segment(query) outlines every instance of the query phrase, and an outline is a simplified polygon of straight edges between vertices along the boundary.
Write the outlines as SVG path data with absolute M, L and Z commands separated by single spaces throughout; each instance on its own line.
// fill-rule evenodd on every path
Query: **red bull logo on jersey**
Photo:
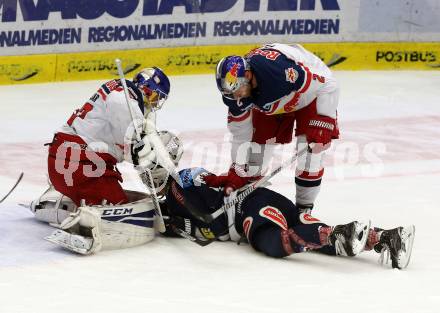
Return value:
M 288 228 L 287 222 L 284 216 L 281 211 L 276 208 L 269 206 L 267 206 L 259 210 L 259 215 L 270 220 L 285 230 L 289 229 Z
M 287 81 L 291 83 L 295 83 L 298 77 L 299 76 L 297 71 L 293 68 L 288 68 L 285 70 L 286 80 Z

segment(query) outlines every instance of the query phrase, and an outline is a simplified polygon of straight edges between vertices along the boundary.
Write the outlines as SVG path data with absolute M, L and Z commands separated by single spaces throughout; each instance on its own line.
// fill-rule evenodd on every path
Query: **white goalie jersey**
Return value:
M 117 162 L 122 162 L 124 158 L 124 144 L 133 138 L 134 131 L 134 127 L 131 115 L 125 96 L 123 88 L 119 80 L 111 80 L 103 85 L 82 107 L 74 112 L 65 125 L 59 130 L 60 132 L 81 137 L 87 143 L 88 148 L 96 152 L 107 153 L 116 158 Z M 133 112 L 136 125 L 142 125 L 144 118 L 144 107 L 141 93 L 130 81 L 126 81 L 130 98 L 131 111 Z

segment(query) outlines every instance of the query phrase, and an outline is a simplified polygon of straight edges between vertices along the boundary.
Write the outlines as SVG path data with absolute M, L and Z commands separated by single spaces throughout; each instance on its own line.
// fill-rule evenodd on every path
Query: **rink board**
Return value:
M 232 54 L 242 55 L 259 45 L 253 45 L 205 46 L 173 47 L 129 50 L 122 50 L 91 52 L 17 56 L 6 56 L 0 57 L 0 84 L 14 84 L 105 79 L 117 76 L 114 58 L 122 58 L 125 73 L 130 77 L 138 70 L 142 68 L 155 65 L 160 67 L 169 75 L 205 74 L 214 72 L 216 63 L 224 56 Z M 440 43 L 431 42 L 417 43 L 410 42 L 404 43 L 358 43 L 308 43 L 303 45 L 308 49 L 316 54 L 334 70 L 438 70 L 440 66 Z

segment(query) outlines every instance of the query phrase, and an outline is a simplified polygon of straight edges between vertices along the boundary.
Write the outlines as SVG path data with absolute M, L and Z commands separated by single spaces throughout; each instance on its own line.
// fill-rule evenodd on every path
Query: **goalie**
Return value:
M 157 152 L 165 150 L 157 136 L 155 121 L 155 113 L 167 99 L 170 89 L 170 83 L 168 77 L 157 67 L 144 69 L 136 75 L 132 81 L 126 80 L 128 99 L 125 98 L 124 87 L 120 79 L 108 81 L 99 88 L 82 107 L 74 112 L 68 120 L 54 136 L 53 141 L 49 144 L 48 161 L 48 172 L 50 180 L 56 190 L 69 198 L 78 206 L 83 199 L 87 205 L 98 205 L 105 201 L 112 204 L 127 203 L 128 199 L 121 186 L 122 178 L 115 165 L 125 160 L 132 161 L 134 165 L 143 168 L 143 163 L 150 163 L 148 158 L 151 148 L 149 144 L 144 145 L 143 142 L 152 143 Z M 174 166 L 163 151 L 159 160 L 169 171 L 174 170 Z M 127 148 L 134 141 L 137 147 L 129 152 Z M 142 138 L 136 138 L 138 133 L 142 133 Z
M 49 223 L 58 229 L 45 239 L 72 251 L 82 254 L 89 254 L 104 250 L 127 248 L 143 244 L 153 239 L 155 235 L 155 207 L 152 198 L 145 193 L 123 190 L 124 195 L 128 201 L 123 204 L 110 204 L 104 203 L 97 205 L 88 205 L 83 200 L 79 206 L 71 199 L 57 191 L 51 184 L 48 189 L 36 200 L 31 203 L 30 208 L 38 220 Z M 169 154 L 170 159 L 176 166 L 183 152 L 179 138 L 167 131 L 160 131 L 159 137 Z M 157 155 L 150 149 L 149 157 L 154 185 L 157 190 L 162 190 L 169 178 L 169 171 L 157 164 Z M 131 150 L 136 146 L 132 143 Z
M 43 198 L 55 194 L 56 206 L 65 206 L 70 211 L 80 206 L 84 207 L 100 205 L 121 205 L 135 201 L 135 206 L 127 209 L 139 213 L 139 217 L 153 220 L 152 212 L 144 208 L 137 212 L 139 195 L 125 192 L 120 184 L 122 177 L 115 165 L 125 160 L 132 162 L 144 181 L 150 166 L 160 163 L 168 172 L 175 173 L 175 166 L 157 133 L 155 122 L 155 112 L 162 107 L 168 96 L 170 89 L 169 79 L 161 69 L 154 67 L 144 69 L 135 75 L 132 81 L 116 79 L 104 83 L 85 103 L 82 107 L 74 112 L 67 121 L 55 134 L 48 150 L 48 174 L 51 186 Z M 43 210 L 36 213 L 38 218 L 59 225 L 67 215 L 60 210 Z M 118 209 L 112 213 L 110 209 L 102 213 L 111 216 L 121 214 Z M 36 210 L 37 201 L 31 205 L 31 209 Z M 155 163 L 150 162 L 154 154 Z M 156 210 L 159 216 L 161 210 Z

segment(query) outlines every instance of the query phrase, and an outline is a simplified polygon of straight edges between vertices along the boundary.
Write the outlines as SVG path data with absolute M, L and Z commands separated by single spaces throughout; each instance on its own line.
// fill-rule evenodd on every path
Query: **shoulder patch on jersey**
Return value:
M 309 224 L 320 223 L 322 222 L 318 219 L 314 217 L 309 214 L 305 213 L 301 213 L 299 216 L 300 221 L 304 224 Z
M 286 69 L 285 68 L 286 81 L 290 82 L 291 83 L 295 83 L 299 76 L 298 71 L 291 67 Z
M 252 226 L 253 218 L 249 216 L 243 222 L 243 230 L 247 239 L 249 240 L 249 234 L 251 226 Z
M 289 229 L 288 228 L 287 222 L 284 216 L 280 210 L 271 206 L 267 206 L 260 209 L 259 214 L 261 216 L 268 219 L 278 225 L 285 230 Z

